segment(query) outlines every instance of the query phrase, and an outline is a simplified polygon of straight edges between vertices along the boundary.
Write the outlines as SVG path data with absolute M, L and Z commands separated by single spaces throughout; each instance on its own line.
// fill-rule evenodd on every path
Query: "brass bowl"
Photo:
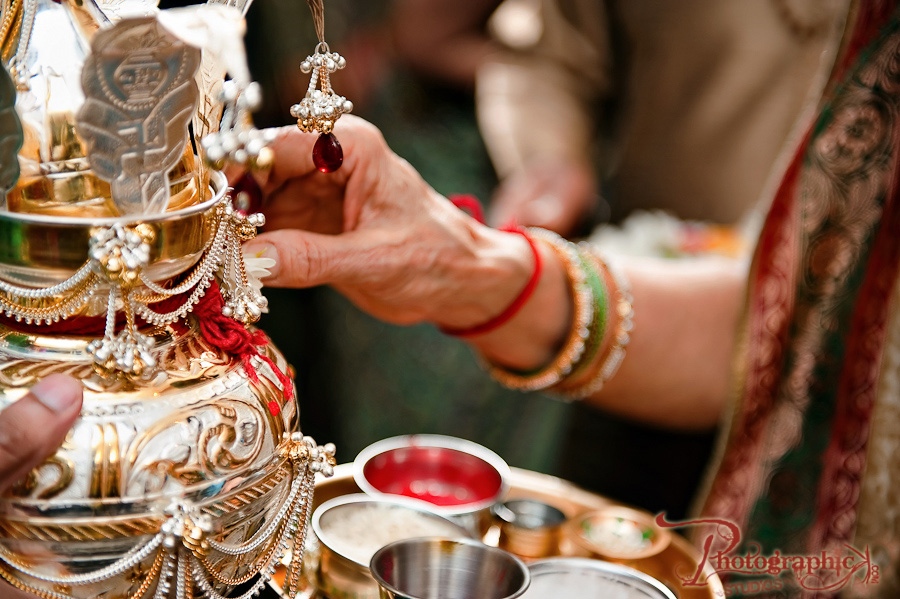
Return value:
M 499 533 L 498 546 L 517 555 L 527 558 L 542 558 L 558 554 L 561 527 L 566 520 L 565 514 L 554 506 L 534 499 L 523 498 L 510 500 L 495 505 L 492 511 L 499 524 Z
M 71 276 L 88 260 L 89 240 L 93 229 L 118 224 L 129 225 L 137 223 L 134 217 L 81 218 L 75 217 L 61 217 L 0 211 L 0 278 L 15 284 L 36 287 L 53 285 Z M 211 240 L 212 208 L 223 200 L 228 188 L 225 176 L 219 172 L 212 172 L 210 178 L 210 199 L 176 211 L 140 218 L 139 222 L 152 228 L 155 234 L 151 246 L 150 264 L 144 272 L 147 277 L 155 281 L 171 278 L 191 267 L 200 257 Z

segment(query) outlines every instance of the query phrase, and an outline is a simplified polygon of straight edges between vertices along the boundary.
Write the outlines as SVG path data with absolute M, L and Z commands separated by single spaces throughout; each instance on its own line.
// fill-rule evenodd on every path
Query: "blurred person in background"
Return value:
M 786 160 L 805 128 L 834 63 L 850 4 L 849 0 L 691 0 L 676 2 L 650 0 L 505 0 L 488 23 L 497 47 L 477 74 L 477 109 L 482 133 L 501 182 L 491 200 L 489 220 L 496 226 L 510 221 L 548 228 L 566 236 L 588 236 L 597 247 L 614 254 L 696 259 L 704 255 L 747 256 Z M 651 509 L 687 506 L 713 445 L 714 435 L 706 432 L 678 434 L 624 420 L 583 405 L 572 406 L 561 450 L 559 474 L 588 488 Z M 629 445 L 624 457 L 617 449 Z
M 505 0 L 490 22 L 499 48 L 479 71 L 477 100 L 481 129 L 502 184 L 491 202 L 494 225 L 514 219 L 522 225 L 545 227 L 567 236 L 599 211 L 615 223 L 637 210 L 663 210 L 684 219 L 736 224 L 758 205 L 774 166 L 803 110 L 819 97 L 835 57 L 850 0 L 687 0 L 673 3 L 654 0 Z

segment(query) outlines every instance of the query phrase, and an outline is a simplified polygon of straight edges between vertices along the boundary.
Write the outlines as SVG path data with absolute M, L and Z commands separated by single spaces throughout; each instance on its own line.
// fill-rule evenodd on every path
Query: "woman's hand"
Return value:
M 268 285 L 298 287 L 332 284 L 364 310 L 387 321 L 400 324 L 428 321 L 447 327 L 464 328 L 488 320 L 510 303 L 527 281 L 533 267 L 529 249 L 523 238 L 479 225 L 428 186 L 408 163 L 389 151 L 379 131 L 358 118 L 342 117 L 335 132 L 343 147 L 346 161 L 338 171 L 327 175 L 316 171 L 310 155 L 317 136 L 302 133 L 294 127 L 285 129 L 274 145 L 276 161 L 263 186 L 268 230 L 246 246 L 245 253 L 272 256 L 277 262 Z
M 523 236 L 497 231 L 478 224 L 429 187 L 410 166 L 387 148 L 378 130 L 357 118 L 342 117 L 335 132 L 344 147 L 345 162 L 339 171 L 326 175 L 315 170 L 311 156 L 316 137 L 287 128 L 275 143 L 275 164 L 264 185 L 268 231 L 246 245 L 245 253 L 266 255 L 277 260 L 269 285 L 298 287 L 331 284 L 366 311 L 393 324 L 426 321 L 449 328 L 467 328 L 486 322 L 503 311 L 524 288 L 535 266 L 531 251 Z M 626 264 L 633 291 L 635 320 L 627 357 L 618 373 L 592 401 L 626 416 L 662 425 L 692 428 L 709 427 L 717 421 L 727 390 L 730 357 L 746 279 L 740 264 L 677 264 L 653 262 Z M 544 268 L 537 288 L 519 312 L 505 324 L 487 334 L 465 338 L 489 361 L 525 372 L 550 362 L 572 326 L 572 302 L 564 267 L 555 252 L 538 243 Z

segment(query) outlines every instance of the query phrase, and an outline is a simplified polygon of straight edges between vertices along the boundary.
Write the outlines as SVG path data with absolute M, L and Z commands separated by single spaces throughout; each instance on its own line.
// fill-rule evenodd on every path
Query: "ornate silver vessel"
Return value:
M 194 157 L 186 125 L 192 119 L 197 133 L 217 133 L 231 153 L 256 166 L 268 137 L 252 128 L 245 114 L 256 91 L 242 67 L 179 31 L 197 31 L 197 23 L 218 19 L 239 33 L 241 11 L 159 17 L 153 6 L 137 5 L 146 15 L 118 20 L 121 3 L 99 8 L 91 1 L 13 0 L 0 4 L 2 16 L 17 26 L 0 30 L 4 62 L 12 76 L 0 76 L 0 183 L 8 192 L 6 210 L 0 213 L 0 409 L 15 401 L 40 378 L 52 373 L 68 373 L 84 382 L 84 411 L 59 451 L 0 500 L 0 576 L 14 586 L 48 599 L 220 597 L 235 585 L 249 584 L 245 597 L 257 594 L 295 543 L 302 547 L 315 473 L 331 474 L 334 446 L 320 447 L 300 433 L 288 363 L 252 324 L 266 306 L 252 271 L 240 252 L 240 242 L 253 236 L 263 217 L 234 210 L 224 175 L 205 165 L 201 142 L 194 141 L 202 156 Z M 287 590 L 297 586 L 301 554 L 288 567 Z

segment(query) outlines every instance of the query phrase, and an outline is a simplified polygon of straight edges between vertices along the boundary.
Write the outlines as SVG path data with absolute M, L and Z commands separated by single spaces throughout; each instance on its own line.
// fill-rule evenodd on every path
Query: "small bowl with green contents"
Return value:
M 621 563 L 629 563 L 651 557 L 658 554 L 667 548 L 671 539 L 671 533 L 656 524 L 652 515 L 646 512 L 623 507 L 611 507 L 586 513 L 572 519 L 566 524 L 565 537 L 582 551 L 605 560 Z

